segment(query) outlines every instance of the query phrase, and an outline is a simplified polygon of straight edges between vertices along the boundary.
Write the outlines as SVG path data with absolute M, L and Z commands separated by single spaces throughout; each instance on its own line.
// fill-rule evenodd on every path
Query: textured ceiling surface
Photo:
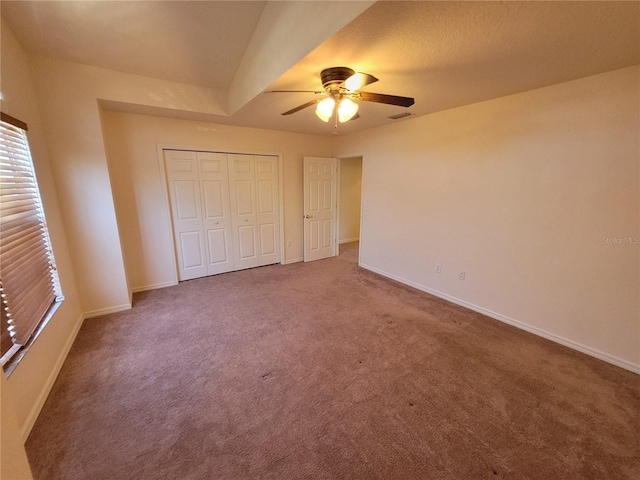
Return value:
M 326 67 L 342 65 L 377 76 L 380 81 L 367 87 L 366 91 L 416 97 L 415 105 L 406 110 L 417 116 L 529 90 L 640 63 L 640 2 L 517 2 L 379 1 L 295 64 L 266 89 L 321 90 L 319 74 Z M 14 2 L 2 0 L 2 14 L 26 50 L 31 53 L 189 84 L 227 90 L 265 9 L 265 2 Z M 112 104 L 115 109 L 306 133 L 330 134 L 334 127 L 318 120 L 311 107 L 284 118 L 280 113 L 314 99 L 313 93 L 261 93 L 231 116 L 200 115 L 184 112 L 159 111 L 139 106 Z M 401 107 L 360 102 L 360 119 L 339 126 L 341 134 L 394 122 L 388 118 L 405 110 Z M 332 8 L 332 2 L 326 1 L 326 8 Z
M 24 48 L 31 53 L 73 62 L 205 87 L 228 89 L 265 6 L 265 1 L 9 1 L 3 0 L 0 6 L 2 13 Z

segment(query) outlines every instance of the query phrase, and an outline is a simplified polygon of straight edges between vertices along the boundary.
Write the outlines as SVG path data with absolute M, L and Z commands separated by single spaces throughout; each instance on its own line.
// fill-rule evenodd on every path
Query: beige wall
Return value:
M 281 154 L 283 163 L 284 220 L 285 262 L 296 261 L 302 259 L 302 159 L 303 155 L 320 156 L 331 156 L 330 138 L 157 117 L 104 111 L 102 117 L 111 179 L 129 283 L 134 292 L 175 283 L 175 263 L 171 238 L 170 216 L 166 196 L 166 187 L 161 180 L 161 162 L 158 157 L 158 145 L 170 145 L 207 150 L 236 152 Z
M 49 150 L 70 246 L 73 253 L 73 264 L 84 315 L 88 317 L 130 308 L 130 289 L 127 282 L 107 164 L 100 117 L 99 100 L 134 104 L 147 107 L 213 114 L 225 112 L 226 95 L 219 91 L 121 73 L 105 69 L 34 56 L 32 60 L 38 100 L 46 129 Z
M 340 186 L 339 221 L 339 242 L 343 243 L 350 241 L 358 240 L 360 236 L 361 184 L 362 186 L 362 157 L 340 158 Z
M 100 126 L 98 106 L 94 89 L 99 83 L 92 84 L 91 79 L 62 62 L 40 60 L 34 62 L 34 75 L 37 80 L 36 89 L 46 130 L 52 166 L 56 182 L 59 187 L 59 199 L 70 247 L 73 252 L 73 264 L 83 311 L 88 316 L 130 307 L 109 181 Z
M 0 410 L 1 420 L 0 443 L 0 478 L 7 480 L 31 480 L 32 476 L 28 462 L 20 427 L 17 422 L 14 409 L 12 407 L 13 399 L 8 396 L 7 388 L 5 386 L 6 380 L 4 376 L 0 374 Z
M 57 196 L 59 191 L 56 187 L 48 154 L 48 148 L 35 95 L 28 57 L 4 21 L 1 30 L 1 44 L 2 63 L 0 89 L 3 95 L 2 111 L 28 123 L 28 137 L 51 239 L 65 300 L 36 341 L 8 379 L 2 383 L 2 419 L 6 415 L 13 416 L 24 440 L 27 436 L 45 400 L 82 321 L 81 310 L 72 266 Z M 12 446 L 2 442 L 2 461 L 12 458 L 4 449 Z M 4 431 L 10 426 L 2 421 L 2 435 L 11 434 Z
M 640 150 L 639 145 L 639 67 L 637 66 L 405 121 L 337 139 L 337 155 L 363 152 L 363 212 L 360 262 L 366 267 L 630 369 L 640 372 L 640 321 L 639 246 L 634 239 L 640 236 L 639 215 Z M 632 238 L 631 243 L 607 243 L 604 238 Z M 434 272 L 435 263 L 442 263 L 442 274 Z M 464 282 L 457 278 L 460 271 L 467 272 Z

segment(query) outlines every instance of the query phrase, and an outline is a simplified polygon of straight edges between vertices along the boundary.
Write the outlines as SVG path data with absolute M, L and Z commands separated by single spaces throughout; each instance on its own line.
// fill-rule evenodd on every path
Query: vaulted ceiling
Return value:
M 640 2 L 514 2 L 384 1 L 372 2 L 132 1 L 50 1 L 40 2 L 3 0 L 0 5 L 2 16 L 29 53 L 151 77 L 205 87 L 226 93 L 228 100 L 227 115 L 197 115 L 192 112 L 158 111 L 139 105 L 109 103 L 108 108 L 303 133 L 331 134 L 334 126 L 319 121 L 311 107 L 286 117 L 280 113 L 317 98 L 313 93 L 262 93 L 268 90 L 321 90 L 320 70 L 342 65 L 375 75 L 379 80 L 364 90 L 415 97 L 415 105 L 406 110 L 416 116 L 487 100 L 640 63 Z M 360 118 L 339 126 L 341 134 L 399 121 L 387 118 L 405 110 L 401 107 L 360 102 Z

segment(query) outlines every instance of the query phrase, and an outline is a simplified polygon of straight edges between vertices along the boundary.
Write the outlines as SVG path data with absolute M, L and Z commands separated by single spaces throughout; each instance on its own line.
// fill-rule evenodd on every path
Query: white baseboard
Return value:
M 81 314 L 76 321 L 72 330 L 71 334 L 67 340 L 56 361 L 51 372 L 48 377 L 32 409 L 29 413 L 21 429 L 21 435 L 24 443 L 26 441 L 39 415 L 64 363 L 71 348 L 84 321 L 84 318 Z
M 122 305 L 100 309 L 95 310 L 84 313 L 84 319 L 91 318 L 118 312 L 128 310 L 132 308 L 131 304 L 122 304 Z
M 132 288 L 132 293 L 136 293 L 153 290 L 177 285 L 177 283 L 172 281 L 168 281 L 170 282 L 165 282 L 154 284 L 137 287 Z
M 538 328 L 474 304 L 465 301 L 417 283 L 389 273 L 375 267 L 360 263 L 360 267 L 433 295 L 500 321 L 573 349 L 635 373 L 640 375 L 640 364 L 636 364 L 609 354 Z
M 303 257 L 299 257 L 299 258 L 290 259 L 285 261 L 284 264 L 288 264 L 301 262 L 305 260 L 304 259 Z
M 353 242 L 359 241 L 361 239 L 358 237 L 353 238 L 340 240 L 339 239 L 339 244 L 341 244 Z

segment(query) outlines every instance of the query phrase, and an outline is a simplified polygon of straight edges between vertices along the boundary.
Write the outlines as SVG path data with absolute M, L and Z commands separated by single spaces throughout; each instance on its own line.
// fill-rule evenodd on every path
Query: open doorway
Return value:
M 362 156 L 343 158 L 339 159 L 338 228 L 338 255 L 358 253 L 359 248 L 360 234 L 362 183 Z

